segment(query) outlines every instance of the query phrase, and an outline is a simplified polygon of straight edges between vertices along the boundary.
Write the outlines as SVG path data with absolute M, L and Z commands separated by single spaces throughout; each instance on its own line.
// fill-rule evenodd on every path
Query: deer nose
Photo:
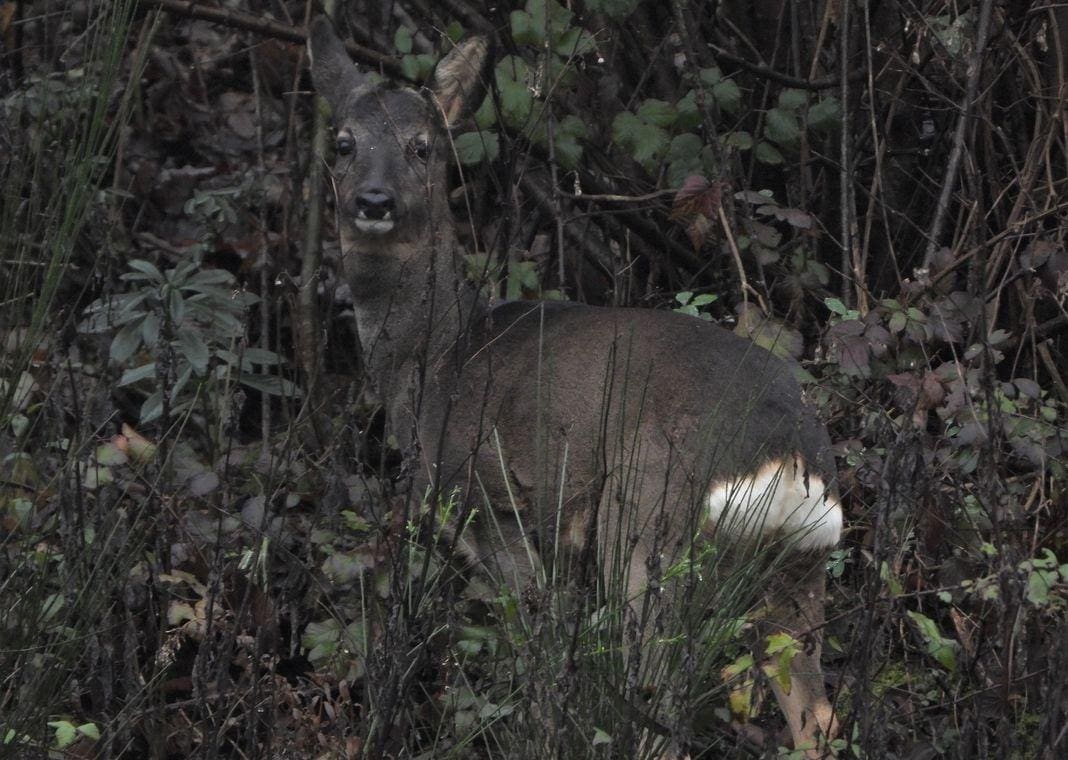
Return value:
M 357 216 L 361 218 L 373 220 L 382 220 L 390 218 L 396 204 L 393 196 L 385 190 L 379 189 L 370 189 L 360 193 L 355 200 Z

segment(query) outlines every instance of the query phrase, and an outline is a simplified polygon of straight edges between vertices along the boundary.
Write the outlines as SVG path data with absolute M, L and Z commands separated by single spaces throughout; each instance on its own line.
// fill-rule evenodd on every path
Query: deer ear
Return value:
M 440 61 L 435 69 L 433 91 L 435 99 L 444 117 L 447 127 L 465 115 L 467 111 L 474 107 L 484 91 L 481 74 L 487 58 L 488 44 L 486 38 L 478 36 L 468 39 L 458 44 Z
M 311 22 L 307 39 L 312 77 L 316 90 L 327 100 L 335 114 L 339 113 L 345 103 L 361 90 L 368 86 L 368 78 L 356 69 L 342 43 L 338 38 L 329 19 L 323 15 L 318 15 Z

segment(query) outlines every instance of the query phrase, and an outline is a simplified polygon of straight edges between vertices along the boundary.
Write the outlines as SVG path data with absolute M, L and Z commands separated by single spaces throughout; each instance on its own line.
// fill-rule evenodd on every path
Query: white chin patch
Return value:
M 752 539 L 761 536 L 781 536 L 800 550 L 822 550 L 834 547 L 839 541 L 843 523 L 842 511 L 835 493 L 829 492 L 821 478 L 807 471 L 803 461 L 796 455 L 782 460 L 773 460 L 753 474 L 713 484 L 708 493 L 710 526 L 732 537 Z
M 354 225 L 358 231 L 367 234 L 375 234 L 377 235 L 389 233 L 394 227 L 396 223 L 391 219 L 375 220 L 358 218 L 354 220 Z

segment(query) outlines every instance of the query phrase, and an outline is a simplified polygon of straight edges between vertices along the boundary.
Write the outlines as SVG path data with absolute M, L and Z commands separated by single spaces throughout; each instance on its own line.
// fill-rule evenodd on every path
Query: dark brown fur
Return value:
M 492 506 L 494 519 L 478 518 L 466 538 L 469 551 L 521 589 L 540 568 L 531 546 L 577 551 L 595 534 L 604 575 L 616 572 L 609 548 L 613 535 L 634 539 L 634 551 L 626 558 L 627 598 L 637 599 L 645 590 L 649 557 L 716 528 L 702 512 L 709 484 L 730 481 L 793 455 L 830 487 L 835 476 L 827 434 L 806 406 L 789 368 L 769 353 L 719 327 L 673 312 L 603 308 L 563 302 L 511 302 L 492 307 L 464 277 L 446 198 L 446 167 L 451 149 L 445 125 L 465 110 L 477 86 L 486 46 L 478 40 L 457 47 L 439 64 L 432 96 L 372 83 L 352 66 L 326 20 L 319 17 L 310 29 L 314 81 L 333 108 L 341 148 L 355 148 L 335 161 L 334 174 L 345 271 L 355 299 L 357 326 L 371 380 L 386 410 L 388 427 L 401 443 L 416 442 L 420 453 L 416 494 L 430 484 L 469 503 Z M 792 693 L 778 693 L 796 741 L 812 741 L 832 718 L 820 675 L 818 631 L 813 649 L 795 659 Z M 818 628 L 823 619 L 823 551 L 794 558 L 805 566 L 794 585 L 773 591 L 793 603 L 781 604 L 776 625 L 800 636 Z

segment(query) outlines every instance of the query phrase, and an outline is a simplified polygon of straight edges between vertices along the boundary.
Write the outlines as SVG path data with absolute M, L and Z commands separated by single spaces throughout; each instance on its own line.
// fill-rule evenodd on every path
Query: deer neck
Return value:
M 346 254 L 345 269 L 353 294 L 357 328 L 366 368 L 384 401 L 393 407 L 397 394 L 405 394 L 428 378 L 441 376 L 446 372 L 454 372 L 467 353 L 472 332 L 485 316 L 488 307 L 484 297 L 464 278 L 459 244 L 451 227 L 446 224 L 436 228 L 425 229 L 419 238 L 381 243 L 352 239 L 342 241 Z

